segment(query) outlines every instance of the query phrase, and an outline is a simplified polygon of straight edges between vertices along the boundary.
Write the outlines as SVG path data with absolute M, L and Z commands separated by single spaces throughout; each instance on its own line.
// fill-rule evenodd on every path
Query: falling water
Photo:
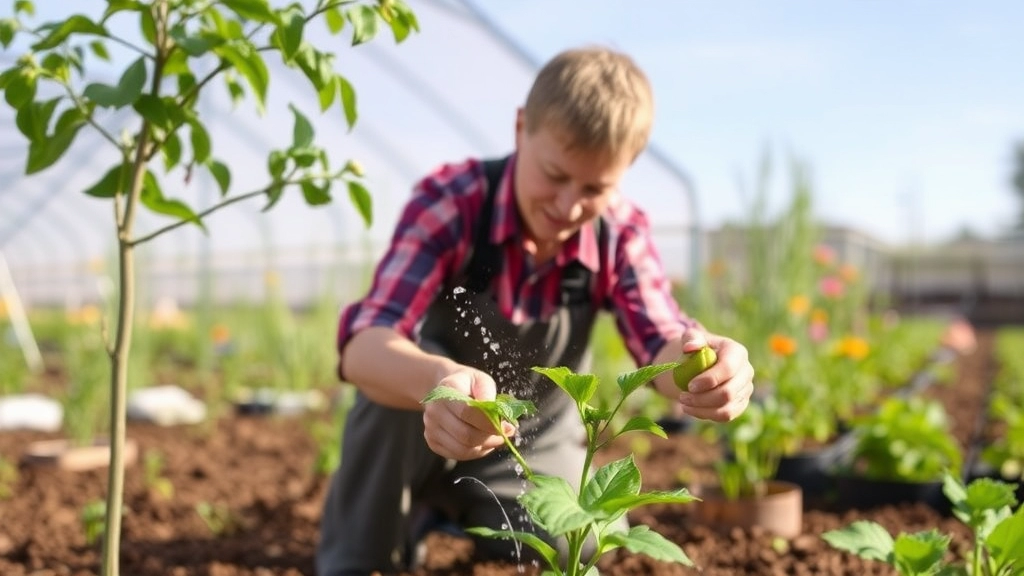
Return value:
M 477 478 L 468 476 L 463 476 L 454 480 L 455 485 L 459 483 L 463 480 L 470 480 L 476 482 L 488 492 L 495 501 L 498 506 L 505 521 L 501 528 L 505 530 L 513 531 L 512 522 L 497 496 L 487 485 Z M 521 573 L 523 571 L 522 562 L 522 545 L 519 540 L 512 538 L 515 551 L 515 559 Z

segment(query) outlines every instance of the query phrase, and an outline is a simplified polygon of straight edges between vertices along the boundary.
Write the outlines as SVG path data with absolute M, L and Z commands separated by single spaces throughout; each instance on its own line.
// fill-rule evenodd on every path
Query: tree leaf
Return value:
M 325 22 L 329 31 L 333 35 L 337 35 L 344 27 L 345 19 L 337 5 L 330 7 L 324 11 Z
M 165 164 L 165 169 L 168 171 L 177 166 L 181 158 L 181 141 L 176 132 L 169 132 L 166 136 L 161 147 L 161 152 L 163 156 Z
M 292 147 L 296 148 L 307 148 L 313 144 L 314 136 L 314 130 L 307 117 L 302 114 L 294 104 L 289 104 L 289 108 L 292 112 L 294 116 L 293 137 Z
M 18 109 L 16 116 L 16 125 L 21 133 L 30 141 L 44 140 L 47 136 L 50 120 L 55 109 L 61 98 L 60 97 L 40 102 L 30 102 Z
M 100 24 L 93 21 L 84 15 L 77 14 L 71 16 L 62 22 L 41 26 L 39 32 L 47 32 L 43 38 L 31 46 L 32 50 L 38 52 L 51 49 L 61 44 L 72 34 L 89 34 L 108 37 L 106 29 Z
M 353 26 L 352 45 L 355 46 L 372 40 L 376 35 L 378 31 L 378 18 L 376 10 L 372 6 L 364 5 L 358 5 L 346 11 L 346 16 Z
M 9 76 L 4 75 L 4 91 L 5 99 L 10 106 L 15 109 L 20 109 L 35 98 L 37 86 L 36 75 L 30 75 L 25 69 L 13 68 L 6 72 L 15 71 Z
M 519 501 L 526 509 L 533 521 L 553 536 L 561 536 L 571 531 L 580 529 L 595 521 L 594 517 L 580 506 L 573 489 L 567 481 L 562 478 L 540 475 L 534 475 L 532 480 L 534 487 L 520 496 Z
M 203 124 L 196 118 L 189 119 L 190 133 L 190 140 L 192 148 L 194 162 L 200 164 L 204 163 L 209 159 L 211 152 L 211 145 L 209 135 Z
M 150 171 L 146 171 L 143 180 L 143 185 L 140 196 L 141 203 L 153 212 L 193 223 L 205 231 L 205 226 L 193 210 L 186 204 L 179 200 L 165 198 L 157 179 Z
M 360 183 L 356 181 L 348 181 L 348 187 L 350 200 L 359 213 L 367 227 L 371 226 L 373 220 L 372 199 L 367 189 Z
M 891 563 L 893 558 L 894 541 L 891 535 L 880 525 L 874 522 L 861 520 L 839 529 L 826 532 L 821 537 L 834 548 L 852 553 L 862 558 Z
M 26 166 L 26 174 L 34 174 L 50 166 L 62 157 L 73 141 L 79 131 L 86 121 L 86 116 L 76 108 L 70 108 L 61 115 L 56 124 L 52 135 L 40 141 L 34 141 L 30 143 Z
M 29 16 L 35 16 L 35 8 L 32 2 L 28 0 L 16 0 L 14 3 L 14 10 L 15 14 L 23 13 Z
M 216 181 L 220 189 L 222 196 L 226 195 L 230 189 L 231 176 L 229 168 L 224 164 L 216 160 L 211 159 L 206 165 L 211 174 Z
M 694 566 L 692 561 L 679 546 L 668 540 L 660 534 L 652 530 L 646 525 L 637 525 L 630 528 L 628 532 L 614 532 L 607 535 L 604 541 L 617 547 L 622 547 L 633 553 L 646 555 L 658 561 L 679 563 L 688 566 Z
M 222 3 L 241 17 L 253 21 L 267 23 L 278 23 L 277 16 L 266 0 L 221 0 Z
M 145 57 L 140 57 L 128 67 L 122 75 L 116 87 L 98 83 L 89 84 L 83 92 L 84 96 L 100 106 L 117 109 L 133 104 L 141 95 L 145 84 L 146 78 Z
M 341 97 L 341 101 L 346 121 L 350 131 L 355 124 L 357 119 L 356 92 L 350 83 L 341 75 L 337 75 L 338 90 Z
M 303 180 L 300 185 L 304 197 L 307 203 L 311 206 L 315 206 L 327 204 L 331 202 L 331 197 L 329 193 L 329 185 L 320 186 L 311 180 Z
M 624 397 L 630 395 L 637 389 L 656 378 L 659 375 L 675 368 L 679 364 L 674 362 L 661 364 L 646 366 L 632 372 L 620 375 L 617 380 L 618 385 Z
M 17 20 L 10 18 L 2 18 L 0 21 L 0 45 L 4 48 L 8 48 L 12 42 L 16 33 L 20 27 Z
M 119 193 L 123 193 L 126 187 L 127 169 L 126 171 L 121 163 L 112 168 L 98 181 L 84 191 L 85 194 L 97 198 L 112 198 Z
M 257 108 L 261 115 L 265 110 L 265 102 L 269 79 L 269 74 L 263 59 L 253 48 L 250 44 L 225 44 L 214 49 L 214 52 L 229 62 L 239 74 L 243 76 L 252 88 L 256 98 Z
M 165 130 L 171 130 L 172 124 L 168 109 L 168 104 L 175 106 L 173 100 L 169 102 L 163 98 L 150 94 L 142 94 L 133 104 L 133 109 L 141 116 L 153 126 Z
M 186 29 L 181 24 L 172 28 L 170 32 L 170 36 L 174 41 L 188 56 L 197 57 L 201 56 L 209 51 L 216 45 L 220 44 L 223 40 L 210 35 L 196 34 L 189 35 Z
M 285 61 L 291 61 L 302 44 L 303 32 L 306 20 L 300 5 L 294 4 L 277 13 L 280 21 L 275 30 L 274 35 L 275 41 L 280 50 Z
M 321 112 L 326 111 L 332 104 L 338 91 L 338 83 L 334 81 L 330 81 L 318 90 L 318 98 Z

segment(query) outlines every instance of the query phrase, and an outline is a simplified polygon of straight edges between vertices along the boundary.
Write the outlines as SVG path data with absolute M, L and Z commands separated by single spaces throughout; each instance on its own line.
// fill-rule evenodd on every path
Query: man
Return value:
M 365 298 L 343 310 L 338 331 L 339 376 L 358 387 L 357 400 L 346 421 L 342 459 L 325 504 L 317 566 L 319 576 L 397 571 L 406 566 L 417 511 L 436 510 L 458 525 L 532 530 L 515 498 L 526 489 L 493 429 L 478 410 L 453 402 L 420 403 L 435 386 L 449 386 L 482 400 L 504 391 L 536 402 L 539 414 L 502 433 L 519 436 L 521 451 L 536 473 L 560 475 L 576 486 L 583 463 L 582 428 L 573 404 L 563 392 L 530 371 L 531 366 L 566 366 L 578 372 L 585 368 L 587 345 L 595 316 L 602 308 L 613 313 L 624 342 L 639 366 L 672 361 L 708 342 L 720 359 L 681 393 L 666 373 L 652 384 L 693 417 L 726 422 L 744 411 L 752 391 L 753 372 L 742 344 L 709 332 L 680 312 L 654 247 L 645 215 L 617 190 L 624 174 L 648 143 L 654 104 L 646 76 L 627 56 L 602 48 L 563 51 L 541 70 L 515 120 L 515 152 L 501 162 L 468 161 L 443 166 L 417 184 Z M 513 542 L 480 539 L 476 550 L 512 559 Z

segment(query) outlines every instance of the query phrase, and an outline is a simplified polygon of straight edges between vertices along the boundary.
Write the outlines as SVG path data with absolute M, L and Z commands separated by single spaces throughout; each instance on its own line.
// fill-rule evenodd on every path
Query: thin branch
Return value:
M 223 208 L 232 204 L 268 193 L 269 187 L 253 191 L 240 195 L 231 197 L 197 214 L 197 219 L 201 219 L 206 216 Z M 182 226 L 192 223 L 191 219 L 175 221 L 174 222 L 145 235 L 130 241 L 129 244 L 135 246 L 149 241 L 164 233 Z

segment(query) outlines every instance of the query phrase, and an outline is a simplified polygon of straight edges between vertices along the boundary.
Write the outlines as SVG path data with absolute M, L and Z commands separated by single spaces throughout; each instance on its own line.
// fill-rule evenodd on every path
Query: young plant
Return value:
M 174 487 L 170 480 L 163 473 L 165 464 L 164 459 L 161 453 L 155 450 L 147 450 L 144 455 L 143 461 L 144 483 L 152 492 L 164 499 L 170 499 L 173 495 L 174 491 Z
M 213 504 L 204 501 L 198 503 L 195 508 L 196 512 L 204 522 L 213 535 L 218 536 L 222 536 L 229 535 L 237 531 L 240 527 L 241 521 L 230 509 L 227 505 L 218 503 Z
M 947 472 L 944 478 L 944 492 L 953 504 L 955 516 L 973 530 L 974 547 L 965 564 L 946 562 L 945 557 L 952 538 L 934 529 L 911 534 L 901 533 L 894 538 L 879 524 L 869 521 L 857 521 L 843 528 L 826 532 L 822 537 L 835 548 L 853 553 L 865 559 L 881 561 L 892 565 L 901 576 L 1012 576 L 1024 573 L 1024 505 L 1012 513 L 1012 508 L 1017 505 L 1012 486 L 1006 483 L 989 479 L 977 479 L 965 487 L 957 478 Z
M 102 500 L 94 500 L 84 505 L 80 514 L 80 519 L 83 527 L 86 543 L 90 546 L 96 542 L 98 538 L 104 534 L 105 528 L 106 503 Z
M 580 473 L 579 492 L 575 491 L 566 479 L 535 473 L 508 437 L 504 443 L 522 470 L 522 474 L 533 486 L 518 499 L 534 523 L 553 537 L 562 539 L 567 544 L 568 556 L 566 566 L 561 566 L 556 549 L 534 533 L 478 527 L 468 529 L 471 533 L 492 538 L 511 538 L 529 546 L 539 553 L 550 568 L 546 573 L 561 576 L 593 575 L 597 573 L 596 564 L 602 555 L 619 547 L 660 560 L 692 566 L 692 562 L 678 546 L 644 525 L 633 526 L 626 532 L 616 530 L 615 526 L 628 511 L 645 505 L 660 503 L 686 503 L 696 500 L 687 490 L 641 492 L 641 475 L 631 455 L 603 466 L 591 474 L 591 464 L 596 453 L 614 439 L 629 431 L 645 431 L 663 438 L 666 434 L 651 418 L 642 415 L 634 416 L 618 429 L 611 426 L 615 415 L 629 396 L 658 375 L 680 365 L 677 363 L 666 363 L 623 374 L 618 379 L 619 397 L 610 409 L 596 408 L 589 404 L 599 386 L 598 378 L 593 375 L 575 373 L 565 367 L 532 369 L 551 380 L 573 399 L 586 431 L 585 463 Z M 475 400 L 451 388 L 439 387 L 429 393 L 423 402 L 443 400 L 458 401 L 477 408 L 487 416 L 495 430 L 500 433 L 503 421 L 516 424 L 519 418 L 536 410 L 533 403 L 500 394 L 492 401 Z M 596 539 L 596 553 L 584 565 L 582 555 L 584 544 L 591 537 Z
M 0 46 L 24 47 L 24 53 L 7 60 L 14 63 L 0 73 L 0 86 L 6 102 L 16 111 L 16 126 L 28 141 L 25 174 L 36 174 L 59 162 L 86 126 L 118 159 L 84 194 L 111 202 L 117 252 L 117 298 L 113 333 L 106 344 L 111 369 L 110 412 L 111 454 L 108 479 L 108 502 L 101 574 L 115 576 L 118 571 L 124 479 L 124 451 L 128 366 L 136 304 L 136 249 L 155 238 L 191 223 L 205 230 L 204 217 L 245 199 L 264 198 L 267 210 L 277 205 L 287 190 L 298 189 L 309 205 L 330 203 L 332 186 L 341 181 L 367 224 L 371 218 L 370 196 L 362 182 L 362 168 L 350 160 L 339 170 L 333 168 L 325 150 L 314 143 L 314 124 L 294 105 L 289 106 L 294 118 L 291 143 L 268 153 L 266 186 L 230 196 L 231 174 L 228 164 L 214 155 L 214 135 L 205 122 L 205 96 L 220 80 L 234 104 L 251 96 L 259 113 L 266 112 L 271 75 L 266 60 L 276 54 L 282 65 L 304 76 L 322 112 L 337 102 L 350 129 L 356 119 L 355 91 L 349 81 L 335 70 L 335 55 L 309 39 L 309 25 L 320 19 L 332 36 L 351 30 L 351 46 L 371 40 L 384 22 L 398 43 L 419 27 L 416 18 L 402 0 L 352 1 L 321 0 L 272 5 L 268 0 L 222 0 L 210 3 L 185 0 L 109 0 L 98 17 L 78 13 L 34 27 L 26 21 L 36 13 L 32 0 L 15 0 L 13 17 L 0 19 Z M 222 195 L 216 204 L 201 210 L 164 193 L 170 187 L 181 189 L 199 177 L 215 182 Z M 115 82 L 107 83 L 88 73 L 103 60 L 128 62 Z M 142 209 L 171 219 L 171 223 L 138 233 L 135 226 Z M 246 170 L 259 163 L 247 158 Z M 110 57 L 119 52 L 127 57 L 120 60 Z

